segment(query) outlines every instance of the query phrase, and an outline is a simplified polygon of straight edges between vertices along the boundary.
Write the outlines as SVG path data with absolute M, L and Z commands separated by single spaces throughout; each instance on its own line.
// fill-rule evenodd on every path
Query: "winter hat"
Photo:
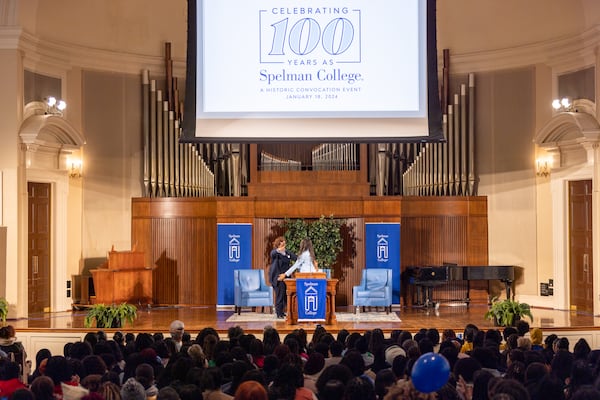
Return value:
M 140 383 L 134 378 L 129 378 L 122 386 L 120 391 L 122 400 L 146 400 L 146 395 L 145 390 L 141 383 Z
M 396 357 L 400 355 L 405 356 L 406 356 L 406 353 L 404 349 L 397 345 L 392 345 L 385 350 L 385 358 L 386 362 L 390 365 L 393 365 L 393 362 Z

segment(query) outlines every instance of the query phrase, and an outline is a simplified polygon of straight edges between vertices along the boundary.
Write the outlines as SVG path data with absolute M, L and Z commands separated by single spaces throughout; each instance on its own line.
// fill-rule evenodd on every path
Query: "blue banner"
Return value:
M 327 283 L 326 279 L 297 279 L 296 282 L 298 310 L 298 321 L 320 321 L 325 320 L 326 314 L 326 289 Z
M 217 263 L 218 261 L 217 290 L 218 293 L 217 300 L 217 305 L 233 305 L 234 301 L 234 292 L 233 271 L 236 269 L 252 269 L 252 224 L 217 224 Z
M 392 269 L 393 286 L 392 299 L 393 304 L 400 304 L 400 223 L 365 223 L 366 235 L 365 243 L 366 247 L 365 252 L 366 264 L 366 268 L 385 268 Z

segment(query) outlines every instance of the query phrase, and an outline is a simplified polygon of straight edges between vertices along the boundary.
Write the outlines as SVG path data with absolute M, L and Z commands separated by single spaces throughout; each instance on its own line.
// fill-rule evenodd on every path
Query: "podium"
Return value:
M 108 255 L 108 261 L 95 269 L 90 270 L 93 280 L 95 291 L 95 297 L 94 304 L 102 304 L 137 303 L 152 304 L 152 276 L 154 268 L 145 266 L 145 256 L 144 252 L 135 250 L 129 251 L 115 251 L 113 247 Z
M 325 324 L 333 324 L 338 323 L 335 314 L 335 299 L 338 279 L 327 279 L 325 272 L 313 272 L 309 273 L 296 273 L 293 278 L 285 279 L 287 299 L 287 311 L 286 324 L 290 325 L 298 323 L 298 301 L 296 281 L 298 279 L 323 279 L 327 281 L 326 290 L 326 309 Z

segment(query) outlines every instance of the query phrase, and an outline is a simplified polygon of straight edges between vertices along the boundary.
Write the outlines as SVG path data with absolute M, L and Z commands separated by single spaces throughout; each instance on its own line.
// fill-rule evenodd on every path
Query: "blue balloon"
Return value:
M 413 366 L 411 373 L 411 379 L 414 386 L 419 392 L 426 393 L 435 392 L 444 386 L 448 380 L 450 375 L 450 366 L 446 358 L 439 354 L 430 352 L 422 355 L 419 357 Z

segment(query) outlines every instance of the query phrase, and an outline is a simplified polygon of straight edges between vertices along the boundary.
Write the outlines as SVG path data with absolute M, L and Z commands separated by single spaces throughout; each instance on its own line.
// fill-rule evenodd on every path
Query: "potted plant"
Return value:
M 533 323 L 533 316 L 529 304 L 509 299 L 501 300 L 497 297 L 493 297 L 490 307 L 484 316 L 487 319 L 492 319 L 497 326 L 514 326 L 516 322 L 524 317 L 528 317 Z
M 107 306 L 103 304 L 95 304 L 89 308 L 84 321 L 84 326 L 87 328 L 92 327 L 94 320 L 96 328 L 119 328 L 123 326 L 126 321 L 132 324 L 137 317 L 137 309 L 133 304 L 122 303 L 118 305 L 111 305 Z
M 341 233 L 341 228 L 344 222 L 342 219 L 336 219 L 332 216 L 327 217 L 322 216 L 317 220 L 307 221 L 303 219 L 296 219 L 294 220 L 286 219 L 283 225 L 285 232 L 284 236 L 290 250 L 294 252 L 298 251 L 302 239 L 308 237 L 311 239 L 319 268 L 325 271 L 331 270 L 343 248 L 343 241 Z
M 4 298 L 0 298 L 0 320 L 2 323 L 6 322 L 6 317 L 7 319 L 9 305 L 8 301 Z

